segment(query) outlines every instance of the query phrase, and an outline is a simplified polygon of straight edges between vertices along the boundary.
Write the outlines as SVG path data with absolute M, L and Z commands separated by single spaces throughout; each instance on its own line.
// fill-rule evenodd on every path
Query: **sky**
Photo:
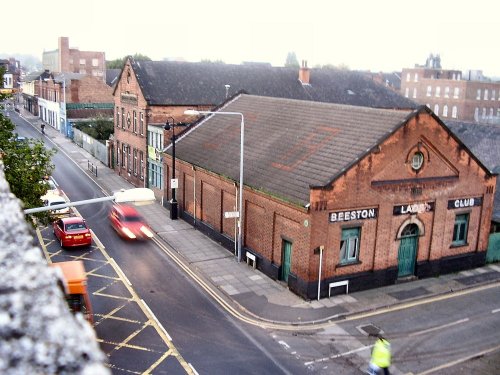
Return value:
M 484 75 L 500 77 L 500 49 L 497 42 L 500 31 L 500 0 L 480 0 L 460 2 L 453 0 L 422 0 L 418 1 L 392 0 L 249 0 L 245 1 L 231 0 L 88 0 L 84 1 L 60 0 L 23 0 L 21 12 L 9 13 L 4 11 L 2 19 L 3 32 L 0 37 L 0 54 L 29 54 L 41 59 L 43 52 L 57 49 L 59 36 L 68 36 L 70 47 L 86 51 L 105 51 L 107 61 L 138 53 L 148 56 L 153 60 L 182 59 L 186 61 L 215 60 L 237 64 L 248 61 L 270 63 L 274 66 L 283 66 L 289 52 L 295 52 L 299 62 L 306 60 L 309 67 L 328 64 L 347 67 L 352 70 L 365 70 L 391 72 L 424 64 L 430 54 L 440 54 L 442 69 L 482 70 Z

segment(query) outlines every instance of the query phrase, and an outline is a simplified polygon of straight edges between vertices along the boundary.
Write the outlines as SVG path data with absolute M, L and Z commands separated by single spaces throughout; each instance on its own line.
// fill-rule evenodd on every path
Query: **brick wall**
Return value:
M 92 76 L 87 76 L 79 80 L 73 80 L 71 83 L 71 102 L 82 103 L 110 103 L 114 102 L 113 93 L 113 89 L 100 79 Z

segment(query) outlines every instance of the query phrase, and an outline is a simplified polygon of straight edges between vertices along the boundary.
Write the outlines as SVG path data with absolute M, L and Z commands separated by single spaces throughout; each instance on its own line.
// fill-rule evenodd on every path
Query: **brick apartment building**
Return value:
M 321 296 L 328 296 L 330 282 L 348 280 L 350 292 L 393 283 L 401 279 L 432 276 L 474 267 L 484 263 L 495 190 L 495 177 L 445 125 L 425 105 L 416 110 L 389 110 L 257 96 L 242 94 L 220 107 L 220 111 L 239 112 L 245 116 L 243 216 L 243 250 L 256 255 L 258 268 L 273 279 L 282 280 L 297 294 L 308 299 L 316 298 L 319 279 Z M 224 219 L 224 212 L 235 210 L 239 175 L 239 117 L 216 115 L 197 120 L 176 142 L 176 176 L 179 181 L 177 196 L 181 216 L 229 247 L 235 239 L 235 219 Z M 171 176 L 171 146 L 164 159 L 167 176 Z
M 441 69 L 439 57 L 430 57 L 424 66 L 403 69 L 401 79 L 401 92 L 404 96 L 430 108 L 433 112 L 444 120 L 455 120 L 467 122 L 500 124 L 500 82 L 494 82 L 484 77 L 480 71 L 469 71 L 464 75 L 460 70 L 447 70 Z
M 69 37 L 59 37 L 58 42 L 58 48 L 55 50 L 43 52 L 42 61 L 43 69 L 56 73 L 76 73 L 88 75 L 98 78 L 106 82 L 106 66 L 105 53 L 96 51 L 81 51 L 77 48 L 69 48 Z
M 212 109 L 239 92 L 243 91 L 251 94 L 323 102 L 330 102 L 370 107 L 389 108 L 416 108 L 417 104 L 388 88 L 375 82 L 363 73 L 329 69 L 309 69 L 304 61 L 301 69 L 276 67 L 264 64 L 246 64 L 240 65 L 208 63 L 169 62 L 165 61 L 136 61 L 129 56 L 117 80 L 114 93 L 115 103 L 115 128 L 113 144 L 113 160 L 115 171 L 136 186 L 153 188 L 158 199 L 166 198 L 163 166 L 161 149 L 168 143 L 172 133 L 163 130 L 166 121 L 185 122 L 184 109 L 195 108 L 202 110 Z M 177 135 L 183 128 L 175 127 Z
M 72 135 L 72 126 L 76 123 L 100 116 L 111 119 L 113 118 L 113 89 L 97 77 L 76 73 L 63 73 L 54 74 L 48 71 L 27 75 L 23 83 L 23 104 L 25 108 L 46 123 L 69 137 Z

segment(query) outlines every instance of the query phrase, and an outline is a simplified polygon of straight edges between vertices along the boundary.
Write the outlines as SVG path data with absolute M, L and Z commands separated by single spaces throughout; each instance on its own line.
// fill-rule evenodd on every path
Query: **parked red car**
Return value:
M 74 217 L 66 217 L 53 221 L 53 233 L 60 242 L 61 247 L 90 246 L 92 240 L 90 231 L 82 217 L 72 216 Z
M 136 209 L 132 206 L 119 204 L 121 205 L 114 205 L 109 214 L 110 224 L 120 236 L 126 239 L 149 239 L 154 236 L 153 232 Z

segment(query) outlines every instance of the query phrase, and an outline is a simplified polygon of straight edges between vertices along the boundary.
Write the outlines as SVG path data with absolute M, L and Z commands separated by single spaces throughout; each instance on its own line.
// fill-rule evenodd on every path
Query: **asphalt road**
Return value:
M 301 360 L 310 371 L 317 374 L 356 374 L 367 368 L 374 339 L 367 333 L 382 331 L 391 343 L 393 358 L 391 374 L 423 375 L 434 374 L 465 374 L 467 369 L 474 369 L 471 373 L 480 373 L 497 374 L 499 369 L 491 370 L 499 362 L 500 352 L 500 340 L 497 329 L 500 323 L 500 284 L 491 284 L 467 294 L 456 294 L 450 298 L 421 301 L 408 308 L 402 309 L 393 308 L 390 312 L 366 314 L 356 318 L 350 318 L 316 332 L 275 332 L 276 341 L 285 343 L 288 351 L 301 354 Z

